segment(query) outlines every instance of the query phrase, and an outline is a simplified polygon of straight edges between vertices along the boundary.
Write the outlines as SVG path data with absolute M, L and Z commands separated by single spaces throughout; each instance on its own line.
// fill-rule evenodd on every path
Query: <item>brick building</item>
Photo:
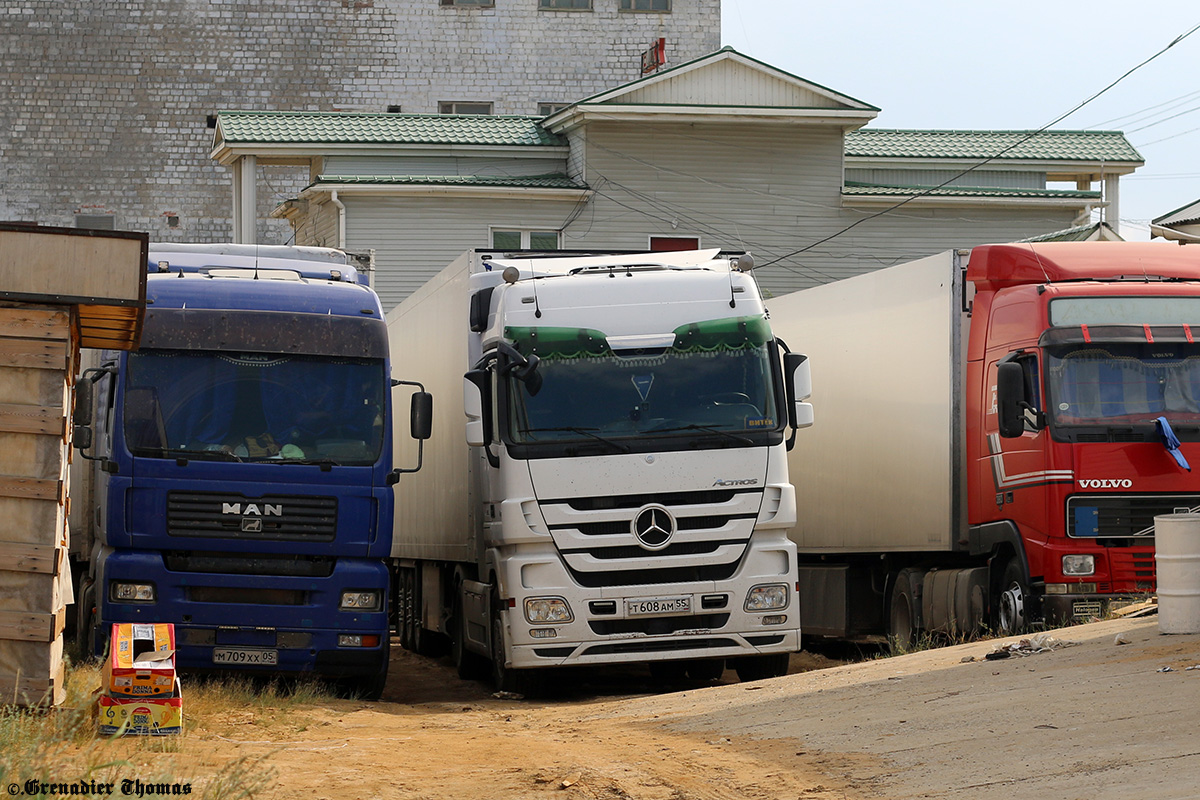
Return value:
M 639 77 L 642 53 L 662 37 L 667 64 L 681 63 L 720 47 L 720 0 L 243 0 L 12 0 L 0 13 L 0 218 L 52 225 L 147 230 L 154 241 L 228 241 L 231 237 L 230 176 L 208 157 L 218 110 L 538 114 Z M 275 204 L 295 195 L 308 183 L 307 169 L 284 165 L 259 168 L 259 242 L 280 243 L 291 237 L 287 224 L 268 217 Z

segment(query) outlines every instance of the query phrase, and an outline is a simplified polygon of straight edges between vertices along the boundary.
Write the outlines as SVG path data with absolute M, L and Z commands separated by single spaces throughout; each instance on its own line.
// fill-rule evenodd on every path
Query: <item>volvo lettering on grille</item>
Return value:
M 642 547 L 648 550 L 660 550 L 666 547 L 670 542 L 677 529 L 676 520 L 666 508 L 660 505 L 651 505 L 642 508 L 635 516 L 632 522 L 632 532 Z

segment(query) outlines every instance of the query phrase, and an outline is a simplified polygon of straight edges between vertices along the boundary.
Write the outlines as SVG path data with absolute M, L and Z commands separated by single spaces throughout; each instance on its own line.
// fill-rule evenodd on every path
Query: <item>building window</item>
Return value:
M 537 114 L 544 117 L 555 113 L 571 105 L 569 103 L 542 102 L 538 104 L 538 109 Z
M 619 0 L 618 7 L 620 11 L 637 11 L 667 13 L 671 12 L 671 0 Z
M 398 104 L 390 104 L 386 106 L 386 113 L 395 114 L 402 113 L 402 106 Z
M 493 114 L 493 103 L 489 102 L 441 101 L 438 105 L 438 114 L 475 115 L 489 115 Z
M 83 229 L 111 230 L 115 230 L 115 217 L 107 214 L 75 214 L 75 227 Z
M 649 240 L 649 250 L 657 252 L 681 251 L 700 250 L 700 241 L 698 237 L 675 236 L 651 236 Z
M 522 230 L 503 230 L 493 229 L 492 234 L 492 248 L 499 250 L 559 250 L 559 235 L 557 231 Z
M 550 10 L 592 10 L 592 0 L 538 0 L 538 5 L 539 9 Z
M 440 0 L 440 5 L 447 7 L 494 7 L 494 0 Z

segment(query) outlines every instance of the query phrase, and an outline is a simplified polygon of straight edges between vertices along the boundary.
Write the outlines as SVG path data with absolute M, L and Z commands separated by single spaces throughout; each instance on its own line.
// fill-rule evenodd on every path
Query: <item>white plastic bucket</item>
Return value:
M 1161 633 L 1168 634 L 1200 633 L 1200 513 L 1155 516 L 1156 560 L 1159 628 Z

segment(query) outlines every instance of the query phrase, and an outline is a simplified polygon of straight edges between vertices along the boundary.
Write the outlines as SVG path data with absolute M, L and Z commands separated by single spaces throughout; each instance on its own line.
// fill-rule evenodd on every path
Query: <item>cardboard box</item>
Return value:
M 102 691 L 115 698 L 146 697 L 167 697 L 173 693 L 176 681 L 174 628 L 172 623 L 149 624 L 112 624 L 109 653 L 105 663 L 102 678 Z
M 154 697 L 124 698 L 99 695 L 98 732 L 102 735 L 147 735 L 152 736 L 181 735 L 183 731 L 182 699 L 179 683 L 176 678 L 170 697 Z

